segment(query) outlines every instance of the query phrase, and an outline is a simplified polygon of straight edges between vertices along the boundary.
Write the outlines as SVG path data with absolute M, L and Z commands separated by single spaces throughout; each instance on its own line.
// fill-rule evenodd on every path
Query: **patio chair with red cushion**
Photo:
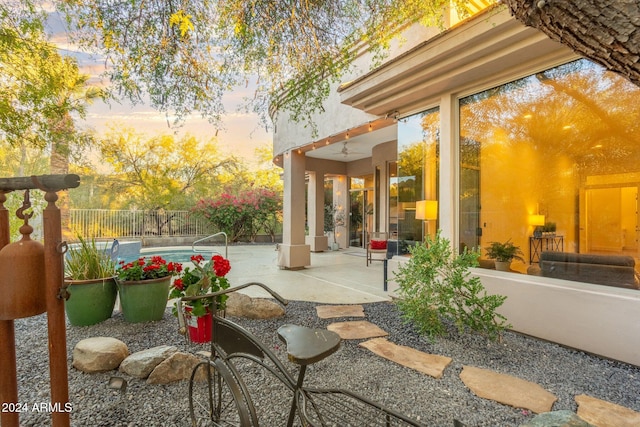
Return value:
M 368 266 L 370 262 L 375 261 L 373 260 L 384 261 L 387 257 L 387 247 L 388 233 L 384 232 L 370 232 L 368 236 L 368 241 L 366 247 L 366 265 Z

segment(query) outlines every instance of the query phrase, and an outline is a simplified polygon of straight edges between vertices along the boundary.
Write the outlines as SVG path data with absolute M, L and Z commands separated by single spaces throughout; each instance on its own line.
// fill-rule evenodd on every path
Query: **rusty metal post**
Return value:
M 0 400 L 2 404 L 7 403 L 18 403 L 17 373 L 16 360 L 14 320 L 0 320 L 0 352 L 3 356 L 3 360 L 0 364 Z M 0 249 L 10 243 L 10 234 L 9 213 L 4 204 L 7 199 L 6 195 L 4 191 L 0 191 Z M 7 427 L 19 427 L 19 412 L 8 412 L 2 411 L 0 414 L 0 425 Z
M 48 203 L 43 212 L 43 220 L 45 253 L 44 257 L 46 268 L 46 289 L 49 349 L 49 357 L 51 392 L 51 402 L 56 409 L 52 414 L 52 427 L 68 427 L 70 423 L 70 415 L 67 409 L 69 404 L 65 314 L 64 305 L 64 300 L 58 296 L 63 285 L 64 277 L 63 255 L 60 250 L 62 242 L 61 225 L 61 213 L 55 203 L 58 197 L 55 191 L 47 191 L 44 198 Z

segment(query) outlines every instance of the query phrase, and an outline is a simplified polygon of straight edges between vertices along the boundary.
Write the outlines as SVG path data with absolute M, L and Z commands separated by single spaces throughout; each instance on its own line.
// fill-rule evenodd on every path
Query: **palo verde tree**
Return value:
M 99 52 L 108 66 L 105 71 L 117 92 L 136 102 L 148 94 L 153 106 L 163 112 L 175 114 L 176 120 L 181 121 L 187 114 L 198 111 L 217 124 L 224 112 L 221 98 L 224 93 L 250 80 L 257 82 L 257 90 L 251 102 L 252 107 L 266 118 L 269 107 L 288 108 L 296 119 L 309 119 L 314 111 L 318 110 L 329 89 L 329 85 L 343 74 L 355 57 L 363 41 L 374 51 L 381 52 L 404 23 L 418 19 L 430 24 L 441 19 L 443 7 L 450 5 L 450 0 L 327 0 L 316 2 L 258 2 L 242 0 L 200 1 L 195 2 L 168 0 L 149 2 L 114 2 L 107 0 L 60 0 L 55 3 L 67 17 L 74 41 L 86 49 Z M 452 0 L 455 5 L 464 10 L 464 0 Z
M 343 75 L 364 43 L 375 53 L 382 53 L 399 28 L 408 22 L 439 23 L 444 10 L 452 5 L 464 16 L 466 0 L 325 0 L 313 2 L 252 1 L 244 0 L 197 1 L 114 2 L 109 0 L 55 0 L 54 4 L 66 15 L 73 38 L 79 45 L 103 55 L 113 91 L 138 102 L 147 94 L 157 110 L 174 113 L 179 123 L 189 113 L 198 111 L 217 124 L 223 113 L 222 94 L 254 78 L 258 87 L 250 104 L 266 117 L 269 107 L 291 110 L 294 118 L 309 121 L 311 114 L 322 108 L 322 99 L 327 96 L 330 83 Z M 638 85 L 640 9 L 637 0 L 507 0 L 495 7 L 508 7 L 513 15 L 526 25 L 534 26 L 577 52 L 618 72 Z M 35 22 L 42 17 L 33 0 L 12 0 L 9 5 L 19 5 L 21 13 Z
M 77 148 L 91 141 L 90 135 L 77 130 L 74 124 L 74 117 L 83 117 L 91 100 L 100 95 L 101 91 L 88 85 L 88 76 L 81 74 L 76 61 L 72 58 L 60 55 L 55 46 L 46 40 L 42 23 L 45 16 L 29 1 L 22 2 L 5 2 L 0 5 L 0 136 L 14 149 L 23 154 L 34 146 L 50 156 L 49 172 L 55 174 L 68 174 L 69 156 L 72 152 L 78 152 Z M 58 203 L 61 209 L 63 232 L 68 230 L 68 199 L 66 193 L 62 193 Z
M 113 172 L 108 183 L 110 194 L 116 196 L 117 200 L 107 204 L 113 207 L 154 210 L 165 209 L 188 209 L 200 198 L 215 194 L 221 187 L 219 176 L 234 170 L 237 161 L 232 157 L 225 157 L 220 154 L 215 140 L 201 141 L 189 134 L 177 140 L 172 134 L 150 137 L 146 137 L 129 128 L 111 130 L 100 142 L 101 156 L 105 163 L 111 165 Z

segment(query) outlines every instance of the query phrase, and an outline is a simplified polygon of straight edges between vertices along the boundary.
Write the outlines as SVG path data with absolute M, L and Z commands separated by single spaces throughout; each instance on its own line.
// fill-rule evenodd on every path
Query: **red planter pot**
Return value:
M 197 317 L 190 314 L 191 310 L 191 307 L 185 307 L 186 320 L 190 341 L 196 343 L 206 343 L 211 341 L 212 333 L 212 317 L 208 312 L 206 315 Z

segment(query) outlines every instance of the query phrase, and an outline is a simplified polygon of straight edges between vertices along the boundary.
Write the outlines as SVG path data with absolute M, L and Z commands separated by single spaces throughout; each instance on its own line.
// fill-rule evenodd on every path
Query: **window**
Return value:
M 539 264 L 538 243 L 548 244 L 550 237 L 555 236 L 551 246 L 543 246 L 543 250 L 609 255 L 627 255 L 637 259 L 639 252 L 639 232 L 638 196 L 640 181 L 640 89 L 626 80 L 583 58 L 471 96 L 460 100 L 460 175 L 459 228 L 460 244 L 484 248 L 490 242 L 512 240 L 525 253 L 526 263 L 513 264 L 512 268 L 526 273 L 528 266 Z M 535 225 L 543 218 L 545 225 Z
M 423 241 L 425 233 L 435 234 L 436 226 L 436 220 L 426 221 L 416 218 L 416 202 L 424 200 L 437 200 L 438 178 L 439 136 L 440 115 L 439 109 L 435 108 L 400 120 L 398 124 L 398 157 L 397 162 L 389 165 L 390 189 L 390 225 L 392 236 L 397 236 L 399 253 L 406 253 L 408 246 Z

